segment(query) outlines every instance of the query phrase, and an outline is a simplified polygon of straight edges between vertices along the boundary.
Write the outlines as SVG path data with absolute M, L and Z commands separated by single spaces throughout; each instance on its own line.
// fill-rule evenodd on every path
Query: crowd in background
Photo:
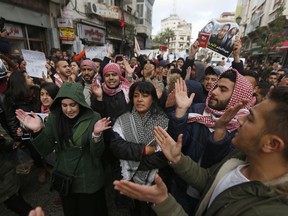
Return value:
M 47 58 L 47 75 L 43 75 L 42 79 L 30 76 L 20 51 L 16 49 L 0 55 L 0 57 L 6 68 L 0 75 L 1 153 L 1 173 L 0 200 L 10 209 L 20 215 L 27 215 L 35 206 L 26 202 L 19 191 L 21 185 L 15 172 L 15 164 L 6 158 L 10 152 L 18 148 L 27 149 L 37 168 L 39 183 L 44 183 L 50 179 L 51 172 L 59 171 L 73 177 L 72 188 L 67 195 L 59 194 L 65 215 L 156 215 L 149 203 L 129 198 L 113 188 L 113 181 L 123 179 L 143 185 L 153 185 L 156 172 L 160 175 L 171 193 L 189 215 L 193 215 L 201 195 L 195 188 L 190 187 L 169 167 L 169 161 L 163 153 L 154 136 L 154 128 L 161 125 L 176 141 L 179 134 L 183 133 L 183 142 L 182 153 L 188 156 L 205 168 L 213 166 L 234 149 L 231 142 L 239 125 L 233 120 L 223 127 L 230 132 L 227 136 L 216 139 L 219 145 L 216 149 L 209 139 L 214 136 L 214 130 L 218 126 L 215 120 L 240 102 L 244 104 L 237 113 L 250 108 L 266 99 L 271 87 L 288 86 L 288 69 L 282 67 L 278 62 L 262 65 L 244 65 L 240 59 L 241 41 L 235 41 L 232 55 L 234 59 L 230 68 L 224 68 L 225 62 L 218 62 L 216 66 L 210 64 L 209 59 L 202 61 L 197 60 L 198 42 L 196 41 L 191 47 L 186 59 L 163 60 L 163 52 L 151 59 L 147 55 L 142 55 L 139 47 L 135 46 L 135 55 L 129 59 L 121 54 L 114 54 L 108 49 L 104 59 L 100 59 L 96 56 L 92 59 L 85 58 L 85 48 L 80 54 L 53 48 Z M 29 112 L 49 114 L 47 122 L 43 124 L 35 114 L 28 116 Z M 231 90 L 227 85 L 227 80 L 231 80 Z M 29 134 L 29 139 L 23 139 L 25 133 Z M 232 92 L 225 96 L 228 91 Z

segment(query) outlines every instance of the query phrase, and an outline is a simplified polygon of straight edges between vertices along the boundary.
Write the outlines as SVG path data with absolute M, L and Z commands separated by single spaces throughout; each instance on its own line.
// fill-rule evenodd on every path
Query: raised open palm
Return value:
M 22 109 L 18 109 L 15 111 L 17 119 L 27 128 L 33 131 L 33 132 L 37 132 L 37 131 L 41 130 L 43 123 L 41 118 L 36 114 L 32 112 L 29 114 L 28 114 L 24 111 Z
M 93 129 L 94 134 L 98 134 L 103 132 L 103 131 L 108 129 L 112 127 L 110 126 L 111 122 L 110 117 L 105 118 L 107 117 L 103 118 L 97 121 L 94 125 L 94 131 Z

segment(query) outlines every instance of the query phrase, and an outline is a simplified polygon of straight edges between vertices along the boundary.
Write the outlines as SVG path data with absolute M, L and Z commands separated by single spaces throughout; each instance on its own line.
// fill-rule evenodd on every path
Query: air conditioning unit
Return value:
M 88 12 L 91 14 L 97 14 L 97 7 L 96 3 L 92 2 L 88 2 L 87 7 Z
M 126 5 L 126 11 L 131 14 L 132 12 L 132 8 L 128 5 Z

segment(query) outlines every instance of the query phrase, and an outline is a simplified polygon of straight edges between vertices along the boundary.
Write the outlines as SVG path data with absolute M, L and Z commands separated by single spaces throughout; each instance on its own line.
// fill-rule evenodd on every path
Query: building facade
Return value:
M 10 42 L 12 49 L 30 49 L 42 51 L 47 53 L 50 45 L 47 41 L 50 36 L 49 33 L 49 29 L 51 29 L 50 14 L 50 2 L 43 0 L 26 0 L 28 1 L 20 0 L 2 0 L 0 3 L 0 16 L 5 18 L 5 25 L 4 27 L 9 34 L 8 38 Z
M 238 0 L 236 14 L 236 16 L 241 16 L 240 29 L 243 36 L 243 52 L 247 59 L 252 62 L 259 63 L 268 63 L 279 62 L 284 65 L 288 64 L 288 58 L 287 54 L 288 46 L 288 27 L 287 23 L 288 13 L 288 6 L 287 1 L 281 0 Z M 283 18 L 284 22 L 280 24 L 278 20 L 279 17 Z M 277 25 L 281 28 L 279 31 L 274 29 Z M 277 38 L 282 40 L 280 42 L 275 42 Z
M 165 32 L 165 29 L 170 29 L 174 31 L 175 35 L 176 36 L 170 39 L 169 48 L 170 52 L 180 52 L 189 49 L 190 45 L 192 30 L 192 24 L 188 23 L 184 20 L 179 18 L 179 16 L 175 14 L 171 14 L 168 18 L 161 20 L 161 32 Z
M 6 19 L 5 26 L 9 33 L 9 40 L 13 49 L 28 49 L 42 51 L 48 56 L 51 48 L 59 48 L 62 50 L 69 50 L 80 53 L 84 46 L 103 46 L 108 42 L 113 45 L 115 53 L 123 53 L 133 50 L 135 36 L 138 40 L 142 50 L 150 47 L 151 42 L 152 20 L 152 12 L 154 0 L 83 0 L 79 1 L 75 0 L 70 1 L 66 0 L 2 0 L 0 3 L 0 15 Z

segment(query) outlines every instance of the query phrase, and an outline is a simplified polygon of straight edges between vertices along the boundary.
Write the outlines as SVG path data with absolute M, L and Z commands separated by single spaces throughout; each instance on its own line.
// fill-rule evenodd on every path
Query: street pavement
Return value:
M 50 192 L 49 187 L 50 189 L 50 176 L 49 174 L 45 184 L 41 184 L 39 183 L 37 178 L 38 174 L 38 169 L 33 166 L 30 173 L 26 175 L 23 175 L 19 174 L 20 179 L 22 184 L 21 191 L 22 194 L 25 200 L 33 206 L 33 207 L 40 206 L 44 209 L 45 213 L 45 216 L 64 216 L 61 204 L 60 199 L 57 192 Z M 3 203 L 1 204 L 0 205 L 0 216 L 16 216 L 18 215 L 14 213 L 7 209 Z

